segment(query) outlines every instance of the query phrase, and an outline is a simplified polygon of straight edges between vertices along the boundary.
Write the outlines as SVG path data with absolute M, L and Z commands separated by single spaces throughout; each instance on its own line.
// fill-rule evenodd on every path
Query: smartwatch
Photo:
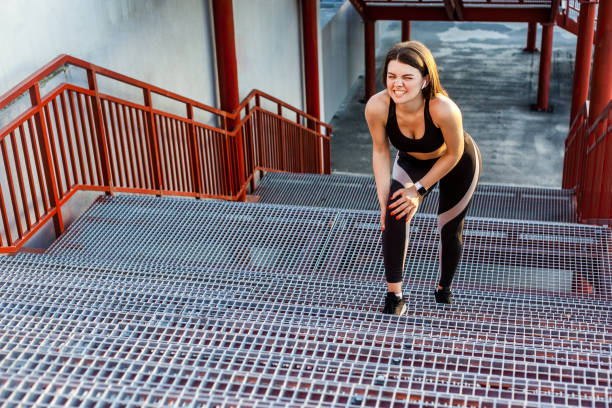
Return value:
M 414 185 L 419 195 L 422 197 L 427 193 L 427 190 L 418 180 Z

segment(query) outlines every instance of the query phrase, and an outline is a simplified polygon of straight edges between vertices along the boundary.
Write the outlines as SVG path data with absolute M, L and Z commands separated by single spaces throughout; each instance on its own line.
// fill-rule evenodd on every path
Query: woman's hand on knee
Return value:
M 406 222 L 410 222 L 410 221 L 416 213 L 420 201 L 420 197 L 415 188 L 413 186 L 397 190 L 392 196 L 390 200 L 392 202 L 389 206 L 390 211 L 391 209 L 390 215 L 395 216 L 398 220 L 401 218 L 406 217 Z

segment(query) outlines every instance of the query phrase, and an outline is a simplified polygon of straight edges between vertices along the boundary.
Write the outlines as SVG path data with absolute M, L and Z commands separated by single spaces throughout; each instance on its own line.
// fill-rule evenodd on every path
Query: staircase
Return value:
M 437 239 L 434 198 L 428 198 L 422 211 L 413 221 L 404 277 L 408 314 L 402 317 L 380 314 L 385 288 L 373 178 L 360 176 L 265 174 L 257 191 L 258 203 L 128 195 L 102 196 L 43 254 L 20 254 L 0 260 L 0 398 L 8 406 L 119 406 L 137 407 L 180 406 L 326 407 L 559 406 L 607 407 L 612 404 L 612 345 L 611 266 L 612 234 L 608 228 L 574 223 L 571 194 L 561 190 L 486 185 L 480 186 L 465 224 L 465 251 L 454 285 L 456 304 L 443 306 L 435 304 L 431 293 L 437 279 Z

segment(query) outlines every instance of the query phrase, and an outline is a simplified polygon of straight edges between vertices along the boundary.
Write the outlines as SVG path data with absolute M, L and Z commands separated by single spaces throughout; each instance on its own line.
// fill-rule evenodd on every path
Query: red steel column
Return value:
M 523 50 L 526 52 L 537 52 L 536 42 L 537 40 L 537 23 L 533 22 L 529 22 L 528 24 L 528 28 L 527 43 L 526 48 Z
M 573 122 L 577 113 L 587 100 L 588 96 L 591 62 L 593 43 L 596 8 L 596 0 L 582 0 L 580 6 L 579 25 L 576 49 L 575 65 L 573 87 L 572 101 L 570 119 L 570 126 Z
M 237 66 L 234 34 L 233 9 L 232 0 L 213 0 L 212 4 L 213 8 L 213 14 L 218 75 L 220 99 L 220 109 L 225 111 L 232 112 L 239 106 L 239 98 Z
M 306 88 L 306 112 L 320 120 L 319 78 L 318 57 L 318 30 L 317 7 L 317 0 L 302 0 L 302 21 L 303 37 L 304 59 L 303 58 Z
M 365 101 L 367 102 L 371 96 L 375 95 L 376 89 L 376 76 L 375 53 L 375 20 L 365 20 L 364 23 L 365 45 Z
M 401 40 L 402 42 L 409 41 L 410 39 L 410 28 L 411 30 L 410 20 L 402 20 L 402 29 Z
M 239 94 L 233 14 L 233 0 L 213 0 L 212 4 L 217 62 L 220 100 L 220 109 L 232 113 L 240 106 Z M 239 128 L 234 137 L 228 134 L 228 144 L 233 143 L 232 148 L 235 155 L 235 162 L 229 158 L 228 171 L 232 172 L 237 175 L 230 184 L 231 194 L 235 194 L 243 187 L 245 179 L 244 170 L 244 158 L 241 132 Z M 239 118 L 227 121 L 226 130 L 231 133 L 239 122 Z M 243 201 L 247 198 L 243 196 L 238 198 Z
M 543 24 L 539 75 L 537 102 L 536 110 L 541 111 L 551 111 L 551 107 L 549 105 L 549 98 L 550 78 L 552 54 L 554 24 Z
M 600 1 L 599 6 L 595 47 L 593 62 L 592 86 L 589 119 L 589 124 L 593 123 L 605 108 L 612 98 L 612 1 Z

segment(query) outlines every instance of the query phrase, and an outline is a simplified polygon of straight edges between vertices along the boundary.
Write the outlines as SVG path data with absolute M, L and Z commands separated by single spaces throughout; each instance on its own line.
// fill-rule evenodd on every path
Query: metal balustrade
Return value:
M 589 125 L 586 104 L 581 108 L 573 122 L 565 144 L 565 154 L 563 176 L 563 187 L 567 189 L 573 189 L 576 195 L 578 219 L 582 222 L 609 225 L 612 218 L 612 180 L 610 176 L 612 169 L 610 162 L 605 160 L 612 150 L 610 140 L 612 136 L 612 100 L 603 110 L 599 116 Z
M 0 130 L 0 214 L 2 221 L 0 232 L 0 253 L 15 252 L 22 246 L 48 221 L 53 220 L 56 236 L 64 231 L 62 208 L 78 190 L 102 191 L 111 194 L 120 192 L 243 200 L 248 188 L 255 189 L 256 174 L 265 170 L 330 173 L 330 126 L 303 112 L 263 92 L 254 89 L 234 112 L 225 112 L 154 86 L 67 55 L 61 55 L 0 97 L 0 111 L 24 96 L 30 96 L 31 106 L 22 111 L 8 112 L 10 122 Z M 68 68 L 82 71 L 87 78 L 87 87 L 62 83 L 45 95 L 41 95 L 40 87 L 56 70 Z M 102 92 L 97 80 L 114 82 L 128 88 L 142 97 L 131 100 Z M 169 107 L 173 102 L 183 113 L 176 113 Z M 156 101 L 165 98 L 167 104 Z

